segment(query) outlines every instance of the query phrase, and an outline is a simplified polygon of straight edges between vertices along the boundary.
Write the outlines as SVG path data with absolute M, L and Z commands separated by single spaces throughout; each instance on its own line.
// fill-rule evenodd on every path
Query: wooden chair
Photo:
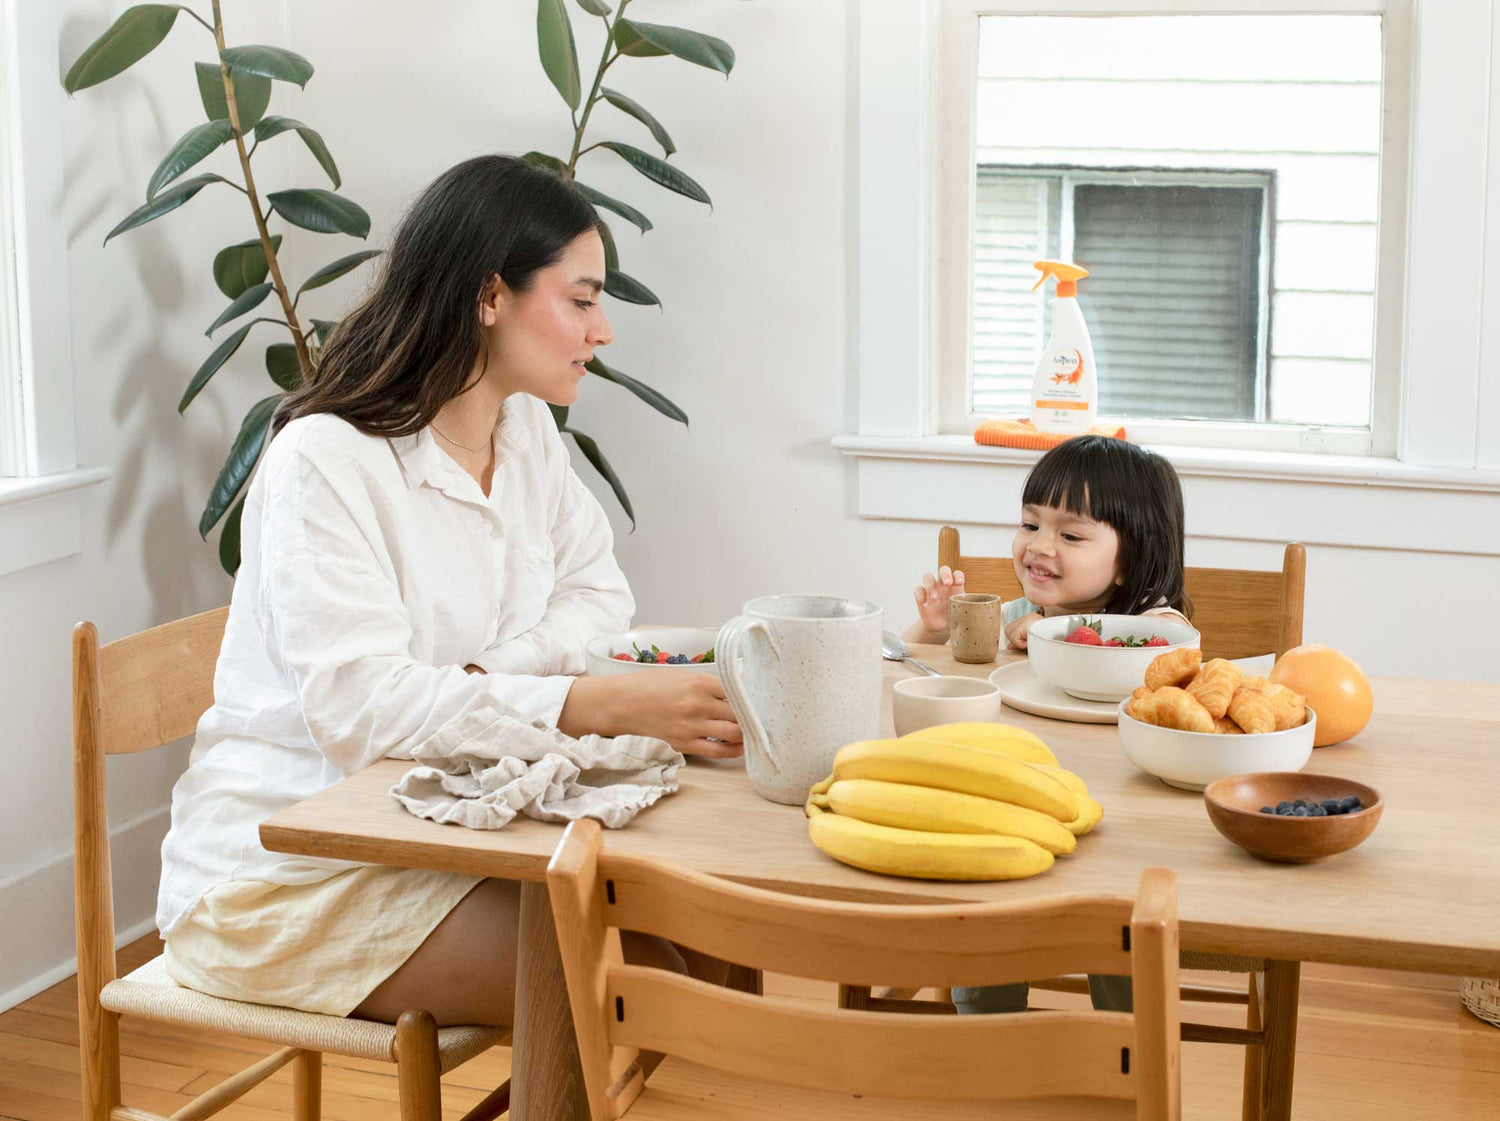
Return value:
M 881 906 L 825 901 L 744 886 L 655 861 L 605 852 L 598 823 L 583 819 L 570 824 L 548 867 L 548 884 L 592 1121 L 686 1121 L 839 1116 L 885 1121 L 925 1115 L 965 1121 L 996 1117 L 995 1101 L 1027 1099 L 1006 1117 L 1043 1118 L 1125 1116 L 1175 1121 L 1180 1113 L 1175 876 L 1164 868 L 1145 871 L 1137 898 L 1072 897 L 1021 904 Z M 654 968 L 622 964 L 619 929 L 651 933 L 754 968 L 828 981 L 850 978 L 957 984 L 1040 975 L 1063 968 L 1133 974 L 1135 1012 L 1043 1012 L 1025 1016 L 963 1017 L 839 1010 L 786 999 L 743 994 Z M 664 1052 L 668 1059 L 647 1083 L 641 1052 Z M 944 1103 L 941 1113 L 916 1107 L 913 1100 Z
M 1183 1001 L 1246 1004 L 1246 1028 L 1236 1029 L 1183 1022 L 1182 1040 L 1243 1045 L 1246 1049 L 1242 1106 L 1242 1121 L 1288 1114 L 1293 1082 L 1299 979 L 1299 964 L 1259 958 L 1186 952 L 1181 956 L 1180 968 L 1249 975 L 1245 991 L 1198 985 L 1181 986 Z M 1242 658 L 1281 654 L 1301 643 L 1306 553 L 1300 542 L 1286 545 L 1281 571 L 1186 568 L 1185 587 L 1193 603 L 1192 621 L 1201 634 L 1205 657 Z M 1016 598 L 1022 594 L 1010 557 L 963 556 L 958 529 L 946 525 L 939 532 L 938 563 L 964 571 L 966 590 Z M 889 988 L 874 996 L 868 987 L 843 986 L 839 1002 L 846 1007 L 898 1007 L 915 994 L 913 989 Z M 1033 989 L 1088 993 L 1085 976 L 1069 976 L 1032 982 Z
M 1192 621 L 1201 634 L 1204 656 L 1237 659 L 1282 653 L 1301 644 L 1306 553 L 1302 543 L 1287 544 L 1281 572 L 1191 567 L 1185 569 L 1185 588 L 1194 606 Z M 938 564 L 964 571 L 966 590 L 1000 595 L 1005 600 L 1022 596 L 1010 557 L 963 556 L 958 529 L 946 525 L 939 532 Z
M 80 622 L 73 630 L 75 893 L 83 1115 L 86 1121 L 167 1121 L 159 1115 L 121 1104 L 119 1016 L 129 1014 L 190 1028 L 225 1032 L 282 1045 L 281 1049 L 219 1084 L 172 1114 L 172 1121 L 192 1121 L 215 1114 L 287 1064 L 293 1067 L 293 1114 L 297 1121 L 316 1121 L 321 1112 L 321 1053 L 326 1052 L 397 1064 L 402 1121 L 439 1121 L 440 1075 L 505 1039 L 507 1030 L 488 1027 L 437 1028 L 429 1012 L 409 1010 L 393 1025 L 216 998 L 177 985 L 167 974 L 160 956 L 123 978 L 116 979 L 115 940 L 105 782 L 105 756 L 149 750 L 192 734 L 202 713 L 212 704 L 214 672 L 229 609 L 221 608 L 150 629 L 102 646 L 92 622 Z M 508 1108 L 508 1081 L 468 1113 L 463 1121 L 488 1121 Z

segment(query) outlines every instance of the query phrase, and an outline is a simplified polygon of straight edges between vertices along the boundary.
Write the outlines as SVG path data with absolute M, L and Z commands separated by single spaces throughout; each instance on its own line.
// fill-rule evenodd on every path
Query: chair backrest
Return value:
M 1201 633 L 1204 656 L 1234 659 L 1281 654 L 1302 643 L 1302 631 L 1306 556 L 1303 544 L 1293 542 L 1285 547 L 1282 571 L 1186 567 L 1185 589 L 1193 604 L 1192 622 Z M 1010 600 L 1023 594 L 1009 557 L 962 556 L 958 529 L 946 525 L 939 533 L 938 563 L 964 571 L 966 591 L 994 593 Z
M 1175 1121 L 1179 1114 L 1178 936 L 1175 877 L 1166 869 L 1146 870 L 1136 899 L 1069 896 L 1023 904 L 884 906 L 819 900 L 743 886 L 667 864 L 604 852 L 598 823 L 582 819 L 570 825 L 548 867 L 548 884 L 593 1121 L 611 1121 L 625 1112 L 642 1087 L 639 1050 L 666 1052 L 706 1066 L 778 1084 L 879 1097 L 957 1101 L 1069 1096 L 1136 1099 L 1138 1117 Z M 1020 1016 L 951 1017 L 824 1008 L 724 989 L 667 971 L 622 963 L 619 929 L 655 934 L 740 965 L 825 981 L 910 987 L 994 984 L 1081 971 L 1134 976 L 1134 1012 L 1049 1012 Z
M 109 1084 L 86 1096 L 86 1101 L 119 1101 L 118 1040 L 113 1017 L 99 1008 L 98 991 L 116 976 L 111 871 L 105 783 L 105 756 L 154 749 L 193 733 L 200 715 L 213 704 L 213 679 L 229 610 L 224 607 L 159 626 L 100 646 L 96 626 L 87 620 L 74 626 L 72 643 L 74 732 L 75 901 L 81 1038 L 97 1053 L 83 1056 L 84 1080 L 99 1077 Z

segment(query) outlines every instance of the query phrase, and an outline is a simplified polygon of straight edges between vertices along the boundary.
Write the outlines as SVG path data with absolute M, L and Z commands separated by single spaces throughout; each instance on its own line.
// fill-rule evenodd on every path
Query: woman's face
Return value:
M 1063 606 L 1078 609 L 1106 600 L 1118 578 L 1119 535 L 1112 526 L 1057 507 L 1024 505 L 1020 527 L 1013 541 L 1013 566 L 1027 599 L 1039 606 Z
M 533 275 L 531 287 L 517 293 L 501 282 L 480 303 L 481 322 L 489 337 L 489 361 L 485 376 L 505 393 L 525 392 L 553 405 L 566 406 L 576 402 L 579 383 L 585 374 L 584 363 L 593 357 L 595 348 L 612 342 L 612 332 L 598 299 L 606 272 L 603 243 L 597 232 L 590 229 L 571 242 L 557 261 Z

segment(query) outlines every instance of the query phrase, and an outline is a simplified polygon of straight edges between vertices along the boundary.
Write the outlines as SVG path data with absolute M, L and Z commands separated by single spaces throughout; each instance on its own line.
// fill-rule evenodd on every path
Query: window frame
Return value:
M 1256 365 L 1252 390 L 1256 419 L 1244 423 L 1264 423 L 1269 409 L 1269 345 L 1271 318 L 1272 245 L 1269 232 L 1275 205 L 1276 177 L 1275 170 L 1135 167 L 1099 168 L 1077 165 L 1039 165 L 979 164 L 998 176 L 1019 179 L 1054 177 L 1059 180 L 1059 257 L 1066 260 L 1074 260 L 1076 191 L 1077 186 L 1142 186 L 1218 188 L 1252 188 L 1260 191 L 1260 229 L 1256 271 Z M 969 353 L 966 364 L 964 396 L 959 403 L 964 414 L 960 431 L 972 431 L 979 423 L 996 415 L 973 410 L 974 380 L 973 246 L 970 242 Z M 1126 423 L 1148 418 L 1124 417 Z M 1040 256 L 1054 256 L 1049 250 Z
M 1101 17 L 1209 14 L 1375 14 L 1383 16 L 1382 135 L 1371 422 L 1368 430 L 1285 423 L 1122 418 L 1132 439 L 1145 444 L 1392 458 L 1399 451 L 1403 330 L 1408 282 L 1406 220 L 1412 104 L 1413 41 L 1408 0 L 1045 0 L 938 0 L 932 106 L 935 111 L 933 199 L 931 372 L 924 390 L 930 435 L 970 434 L 981 416 L 971 412 L 973 324 L 972 309 L 975 196 L 974 149 L 979 19 L 984 16 L 1085 15 Z

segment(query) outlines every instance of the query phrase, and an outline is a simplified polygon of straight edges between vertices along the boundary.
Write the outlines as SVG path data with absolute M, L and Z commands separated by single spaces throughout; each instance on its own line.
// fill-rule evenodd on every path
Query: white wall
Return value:
M 604 384 L 588 384 L 574 421 L 598 438 L 629 486 L 641 525 L 636 534 L 616 515 L 617 550 L 637 592 L 642 620 L 719 623 L 749 596 L 778 590 L 831 590 L 881 601 L 894 628 L 911 621 L 910 585 L 935 555 L 936 522 L 860 519 L 854 462 L 831 449 L 829 438 L 856 425 L 858 187 L 854 177 L 856 0 L 739 4 L 638 0 L 641 16 L 721 34 L 740 54 L 730 80 L 671 59 L 622 62 L 609 81 L 657 113 L 678 143 L 676 161 L 714 196 L 714 213 L 655 188 L 605 153 L 584 160 L 588 181 L 643 208 L 658 225 L 645 239 L 616 222 L 624 267 L 659 292 L 665 312 L 615 306 L 611 363 L 658 386 L 694 417 L 687 432 Z M 266 390 L 258 349 L 248 346 L 183 419 L 174 412 L 179 392 L 206 351 L 202 331 L 223 303 L 208 275 L 213 250 L 249 236 L 240 196 L 203 194 L 178 213 L 99 248 L 104 232 L 136 203 L 158 155 L 198 117 L 190 61 L 208 57 L 194 25 L 182 24 L 160 52 L 125 77 L 72 100 L 63 211 L 67 218 L 80 463 L 113 465 L 116 478 L 87 497 L 84 550 L 78 557 L 0 577 L 0 612 L 11 638 L 0 649 L 0 707 L 7 717 L 0 828 L 0 1007 L 71 967 L 68 629 L 77 618 L 95 618 L 105 640 L 228 600 L 229 583 L 194 531 L 205 492 L 244 410 Z M 355 198 L 375 219 L 370 243 L 381 244 L 412 194 L 444 167 L 475 152 L 559 147 L 566 139 L 566 111 L 536 62 L 533 4 L 453 0 L 421 14 L 393 1 L 305 0 L 248 28 L 250 4 L 227 3 L 231 41 L 282 43 L 306 54 L 319 69 L 305 93 L 278 86 L 272 107 L 321 129 Z M 1413 620 L 1472 617 L 1500 583 L 1500 558 L 1316 547 L 1310 560 L 1306 635 L 1345 647 L 1373 672 L 1500 679 L 1500 661 L 1487 643 L 1468 653 L 1418 647 L 1406 637 Z M 128 828 L 116 851 L 117 921 L 122 930 L 148 920 L 154 904 L 154 854 L 180 749 L 158 758 L 121 757 L 110 768 L 112 821 Z M 256 157 L 266 184 L 320 185 L 316 167 L 288 134 Z M 122 6 L 115 0 L 68 0 L 62 52 L 70 61 Z M 1277 549 L 1269 543 L 1192 540 L 1190 562 L 1271 566 Z M 299 278 L 353 244 L 291 230 L 281 259 Z M 600 131 L 649 147 L 637 125 L 600 109 Z M 1010 475 L 996 473 L 994 522 L 1003 521 L 1018 501 Z M 333 311 L 355 291 L 349 281 L 308 298 L 309 309 Z M 976 547 L 1003 550 L 1008 531 L 997 524 L 968 532 Z M 598 43 L 570 4 L 586 59 Z M 1216 500 L 1190 486 L 1188 502 Z

